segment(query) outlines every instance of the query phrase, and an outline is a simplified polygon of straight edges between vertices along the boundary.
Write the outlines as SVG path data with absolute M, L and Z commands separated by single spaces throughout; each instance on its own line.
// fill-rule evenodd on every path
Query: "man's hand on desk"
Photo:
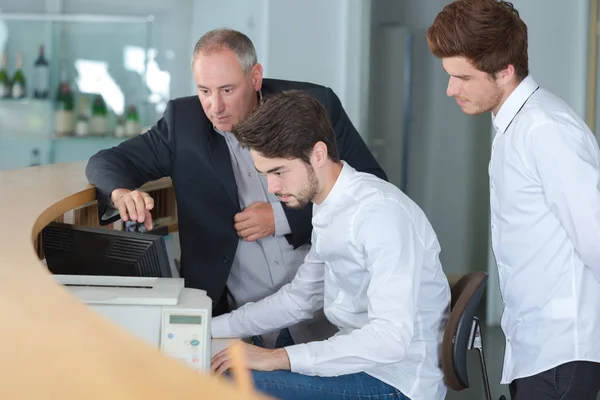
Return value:
M 154 206 L 154 200 L 148 193 L 138 190 L 116 189 L 111 194 L 111 200 L 113 204 L 118 210 L 123 221 L 131 220 L 143 223 L 148 230 L 152 230 L 152 217 L 150 211 Z
M 234 225 L 239 237 L 246 241 L 254 241 L 269 236 L 274 235 L 275 231 L 275 219 L 273 209 L 271 204 L 267 202 L 255 202 L 239 213 L 234 216 Z
M 286 370 L 290 370 L 290 365 L 289 358 L 285 349 L 266 349 L 246 343 L 240 342 L 243 350 L 245 366 L 250 369 L 261 371 Z M 232 366 L 231 358 L 228 347 L 214 356 L 211 361 L 211 373 L 218 375 L 222 374 Z

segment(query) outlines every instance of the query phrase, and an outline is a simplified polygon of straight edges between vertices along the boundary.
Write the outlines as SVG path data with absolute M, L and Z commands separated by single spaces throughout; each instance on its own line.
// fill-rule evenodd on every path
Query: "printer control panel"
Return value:
M 190 367 L 201 372 L 208 371 L 210 364 L 210 359 L 211 355 L 210 348 L 210 334 L 208 316 L 205 311 L 197 311 L 193 312 L 187 311 L 180 312 L 175 311 L 164 311 L 163 316 L 161 344 L 161 351 L 168 356 L 181 360 Z

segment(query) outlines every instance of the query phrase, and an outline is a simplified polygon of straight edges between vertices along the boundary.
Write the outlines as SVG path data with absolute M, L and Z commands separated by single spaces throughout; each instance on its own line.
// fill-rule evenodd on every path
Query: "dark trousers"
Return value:
M 597 396 L 600 391 L 600 364 L 586 361 L 576 361 L 564 364 L 533 376 L 514 380 L 509 386 L 509 388 L 512 400 L 596 400 Z

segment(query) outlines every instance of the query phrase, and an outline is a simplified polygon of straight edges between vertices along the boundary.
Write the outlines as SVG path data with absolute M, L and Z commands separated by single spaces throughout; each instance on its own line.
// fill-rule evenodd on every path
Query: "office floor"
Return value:
M 503 395 L 510 400 L 508 385 L 500 385 L 504 349 L 505 345 L 503 332 L 499 326 L 489 327 L 484 326 L 482 331 L 484 351 L 492 399 L 497 400 Z M 468 368 L 470 388 L 459 392 L 449 390 L 446 399 L 449 400 L 485 400 L 485 395 L 482 376 L 478 354 L 476 350 L 471 350 L 468 355 Z

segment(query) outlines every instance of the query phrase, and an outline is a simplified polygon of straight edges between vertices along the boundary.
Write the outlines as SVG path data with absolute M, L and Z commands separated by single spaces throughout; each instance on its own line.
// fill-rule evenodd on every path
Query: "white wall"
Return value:
M 408 173 L 408 195 L 420 205 L 430 220 L 437 234 L 442 248 L 441 259 L 444 271 L 449 274 L 462 274 L 474 270 L 485 270 L 487 263 L 487 215 L 488 203 L 487 180 L 487 158 L 489 142 L 489 115 L 475 117 L 464 115 L 454 101 L 446 96 L 447 76 L 441 66 L 441 62 L 430 54 L 425 38 L 426 31 L 438 13 L 449 0 L 435 0 L 424 2 L 400 2 L 393 0 L 378 0 L 373 3 L 372 17 L 375 22 L 398 22 L 410 28 L 413 34 L 411 118 L 409 127 L 410 143 Z
M 200 37 L 209 30 L 222 27 L 234 29 L 243 32 L 252 40 L 257 52 L 259 62 L 268 70 L 268 65 L 265 61 L 268 57 L 268 50 L 266 46 L 268 41 L 268 0 L 241 1 L 237 0 L 193 0 L 193 7 L 191 30 L 188 41 L 189 56 L 190 60 L 195 43 Z M 192 93 L 196 92 L 190 69 L 188 68 L 190 82 Z
M 563 98 L 581 117 L 585 118 L 588 30 L 588 13 L 589 5 L 587 0 L 513 0 L 513 3 L 528 27 L 530 72 L 539 84 Z M 544 15 L 542 18 L 539 10 L 543 10 Z
M 352 121 L 360 128 L 363 123 L 361 96 L 365 89 L 361 79 L 364 73 L 361 62 L 363 51 L 368 35 L 368 15 L 370 1 L 354 0 L 302 0 L 258 0 L 250 1 L 228 0 L 195 0 L 191 36 L 189 40 L 190 53 L 196 41 L 207 31 L 219 27 L 227 27 L 238 30 L 248 35 L 255 45 L 259 61 L 263 66 L 266 77 L 313 82 L 331 87 L 340 98 Z M 192 88 L 194 82 L 190 76 Z

